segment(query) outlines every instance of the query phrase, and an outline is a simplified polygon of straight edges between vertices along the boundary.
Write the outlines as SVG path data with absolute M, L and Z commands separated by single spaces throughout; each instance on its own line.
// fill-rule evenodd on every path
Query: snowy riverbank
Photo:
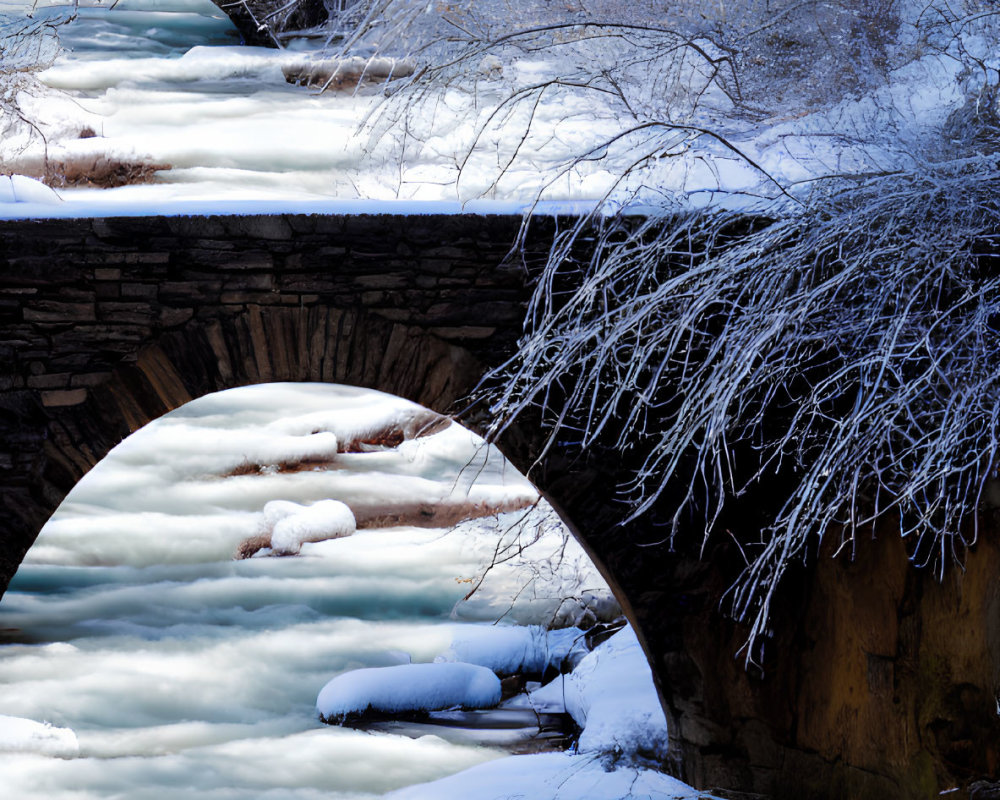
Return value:
M 487 57 L 490 69 L 467 65 L 460 81 L 454 76 L 393 106 L 380 83 L 327 92 L 288 83 L 286 75 L 325 58 L 314 39 L 291 40 L 285 51 L 239 46 L 232 25 L 209 0 L 119 0 L 113 8 L 83 7 L 58 33 L 63 50 L 32 89 L 19 92 L 20 109 L 38 128 L 12 127 L 0 147 L 4 171 L 40 175 L 57 185 L 65 216 L 148 212 L 178 206 L 220 203 L 282 211 L 307 203 L 399 202 L 464 204 L 489 201 L 525 208 L 539 199 L 556 204 L 636 204 L 663 209 L 677 203 L 745 208 L 787 192 L 807 191 L 820 177 L 910 166 L 914 154 L 974 87 L 954 57 L 901 44 L 900 62 L 864 92 L 830 92 L 798 108 L 767 101 L 770 110 L 744 107 L 719 79 L 709 80 L 698 57 L 675 61 L 670 47 L 657 56 L 655 44 L 636 45 L 635 61 L 669 80 L 673 99 L 664 105 L 627 66 L 617 65 L 614 38 L 579 48 L 504 50 Z M 971 34 L 963 47 L 993 63 L 984 43 Z M 24 217 L 35 212 L 17 202 L 3 214 Z M 432 48 L 419 66 L 436 68 Z M 602 66 L 612 83 L 608 89 L 599 78 Z

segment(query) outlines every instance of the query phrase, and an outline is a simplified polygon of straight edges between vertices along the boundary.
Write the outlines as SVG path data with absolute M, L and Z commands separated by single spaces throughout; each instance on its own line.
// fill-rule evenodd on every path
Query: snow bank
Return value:
M 636 756 L 662 761 L 666 756 L 668 740 L 666 723 L 644 654 L 632 629 L 628 626 L 585 656 L 573 671 L 532 692 L 527 702 L 537 711 L 569 712 L 582 730 L 576 752 L 534 754 L 500 759 L 433 782 L 407 787 L 386 796 L 386 800 L 437 800 L 442 797 L 460 797 L 464 800 L 581 800 L 624 800 L 628 798 L 660 798 L 674 800 L 695 800 L 709 796 L 673 778 L 635 761 Z M 499 660 L 498 653 L 506 645 L 517 645 L 502 632 L 491 638 L 477 633 L 457 639 L 451 650 Z M 516 699 L 506 705 L 525 705 L 524 700 Z
M 320 717 L 326 723 L 338 723 L 351 716 L 370 710 L 387 713 L 442 710 L 458 706 L 467 709 L 494 707 L 501 699 L 500 679 L 489 669 L 475 665 L 452 663 L 435 663 L 431 664 L 409 664 L 389 667 L 360 669 L 341 674 L 326 684 L 320 692 L 315 705 Z
M 507 701 L 504 707 L 530 707 L 539 713 L 569 713 L 582 730 L 577 749 L 582 753 L 628 757 L 638 755 L 660 761 L 666 756 L 668 745 L 667 726 L 646 658 L 631 627 L 627 626 L 581 659 L 572 672 L 559 676 L 540 688 Z
M 563 676 L 563 691 L 566 710 L 582 729 L 578 745 L 580 753 L 639 755 L 661 761 L 666 757 L 668 746 L 667 725 L 652 678 L 648 662 L 631 626 L 627 626 L 583 658 L 571 674 Z M 548 689 L 550 695 L 556 690 Z
M 530 691 L 527 695 L 521 694 L 516 696 L 505 702 L 504 707 L 530 707 L 537 713 L 547 713 L 558 714 L 567 713 L 565 698 L 565 675 L 559 675 L 547 684 Z
M 576 800 L 623 800 L 627 798 L 669 800 L 700 800 L 709 796 L 665 774 L 646 768 L 627 767 L 606 771 L 599 760 L 565 753 L 514 756 L 485 763 L 434 782 L 410 786 L 386 795 L 385 800 L 439 800 L 443 798 L 461 798 L 465 800 Z
M 61 728 L 27 719 L 0 715 L 0 752 L 31 752 L 45 755 L 66 757 L 78 754 L 79 746 L 74 732 L 67 728 Z
M 272 550 L 279 554 L 297 554 L 304 542 L 315 542 L 352 535 L 357 527 L 355 517 L 347 504 L 334 500 L 322 500 L 309 506 L 305 506 L 289 501 L 277 500 L 266 503 L 263 510 L 265 525 L 270 532 Z
M 14 174 L 10 176 L 0 175 L 0 203 L 4 204 L 15 203 L 48 206 L 62 204 L 62 199 L 50 188 L 39 181 L 23 175 Z
M 457 628 L 450 649 L 434 660 L 438 662 L 463 662 L 487 667 L 500 675 L 511 675 L 519 673 L 543 673 L 550 667 L 560 669 L 564 662 L 576 663 L 587 654 L 583 631 L 575 627 L 550 631 L 539 625 L 522 626 L 477 625 Z

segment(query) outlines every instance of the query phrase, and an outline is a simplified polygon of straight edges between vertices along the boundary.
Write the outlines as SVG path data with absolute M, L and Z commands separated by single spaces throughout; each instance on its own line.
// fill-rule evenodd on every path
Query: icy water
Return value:
M 507 754 L 504 748 L 530 736 L 531 731 L 446 728 L 372 732 L 322 725 L 316 717 L 316 694 L 333 676 L 355 668 L 432 661 L 472 626 L 568 622 L 585 615 L 582 605 L 561 600 L 573 594 L 605 617 L 615 613 L 609 592 L 558 522 L 542 510 L 500 513 L 464 523 L 452 531 L 407 526 L 362 528 L 349 537 L 303 544 L 297 556 L 234 559 L 242 544 L 267 530 L 262 508 L 274 499 L 306 504 L 333 497 L 349 504 L 361 519 L 374 508 L 405 510 L 413 501 L 512 507 L 532 502 L 535 491 L 497 452 L 457 425 L 392 444 L 365 444 L 375 432 L 402 427 L 425 412 L 388 395 L 325 385 L 273 385 L 240 389 L 201 398 L 135 433 L 83 479 L 41 534 L 0 605 L 0 714 L 65 728 L 52 736 L 7 740 L 0 717 L 0 772 L 4 798 L 362 798 L 441 777 Z M 492 571 L 477 593 L 462 600 L 494 554 L 520 534 L 527 548 Z

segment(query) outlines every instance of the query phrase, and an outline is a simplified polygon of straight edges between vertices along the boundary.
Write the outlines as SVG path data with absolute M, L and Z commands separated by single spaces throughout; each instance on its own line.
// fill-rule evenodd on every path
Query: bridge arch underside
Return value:
M 390 392 L 442 413 L 452 413 L 490 367 L 503 363 L 515 348 L 530 288 L 522 265 L 504 266 L 520 217 L 313 218 L 297 217 L 50 221 L 0 224 L 0 587 L 4 587 L 43 524 L 72 486 L 122 438 L 163 413 L 210 392 L 256 383 L 294 380 L 342 383 Z M 497 444 L 559 508 L 606 575 L 644 638 L 668 717 L 677 774 L 701 788 L 721 787 L 775 797 L 929 798 L 981 776 L 1000 779 L 1000 677 L 1000 524 L 986 518 L 974 553 L 942 582 L 908 565 L 904 546 L 890 532 L 860 546 L 856 561 L 819 559 L 787 580 L 773 621 L 775 634 L 763 674 L 747 671 L 737 655 L 746 633 L 720 613 L 722 599 L 742 565 L 739 551 L 720 537 L 703 553 L 697 532 L 669 544 L 654 516 L 625 525 L 618 487 L 631 466 L 614 442 L 579 452 L 543 449 L 541 436 L 528 420 Z M 753 509 L 745 504 L 734 513 L 733 526 L 752 525 Z M 536 243 L 541 253 L 553 228 L 541 225 Z
M 23 532 L 16 549 L 5 548 L 4 559 L 14 570 L 40 528 L 73 486 L 122 439 L 167 412 L 203 395 L 239 386 L 276 382 L 329 382 L 371 388 L 404 397 L 441 413 L 453 413 L 481 376 L 483 368 L 469 352 L 416 328 L 399 324 L 359 310 L 251 306 L 225 318 L 190 324 L 138 349 L 133 363 L 120 366 L 99 383 L 78 389 L 18 393 L 4 405 L 9 425 L 12 421 L 18 446 L 13 457 L 27 468 L 22 486 L 4 486 L 2 513 Z

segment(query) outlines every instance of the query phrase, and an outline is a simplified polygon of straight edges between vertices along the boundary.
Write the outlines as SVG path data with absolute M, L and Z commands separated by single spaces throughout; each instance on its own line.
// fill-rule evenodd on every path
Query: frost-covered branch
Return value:
M 763 222 L 717 211 L 682 214 L 672 220 L 603 220 L 592 257 L 582 266 L 566 258 L 573 234 L 556 246 L 537 285 L 518 356 L 498 372 L 492 400 L 497 432 L 530 408 L 547 422 L 550 447 L 570 428 L 584 450 L 610 435 L 618 447 L 639 450 L 642 464 L 630 485 L 633 517 L 665 503 L 669 488 L 686 487 L 672 508 L 673 536 L 698 512 L 706 538 L 723 508 L 772 474 L 781 474 L 786 489 L 759 540 L 741 542 L 750 564 L 731 594 L 732 613 L 749 624 L 752 640 L 763 635 L 776 586 L 786 568 L 812 554 L 826 536 L 847 547 L 878 518 L 895 519 L 915 562 L 943 569 L 975 539 L 975 511 L 996 459 L 1000 398 L 1000 371 L 993 356 L 1000 344 L 1000 273 L 995 256 L 1000 228 L 1000 169 L 994 156 L 974 156 L 862 182 L 840 182 L 793 213 L 772 208 L 777 219 Z
M 23 94 L 40 91 L 34 75 L 51 64 L 58 52 L 57 28 L 72 18 L 73 8 L 48 8 L 29 14 L 12 11 L 0 14 L 0 134 L 11 149 L 26 148 L 33 140 L 45 138 L 40 129 L 23 108 Z
M 606 443 L 638 456 L 639 467 L 626 486 L 633 519 L 654 510 L 673 521 L 667 540 L 686 529 L 710 538 L 725 508 L 763 485 L 779 498 L 759 531 L 741 533 L 746 570 L 728 596 L 729 608 L 760 644 L 778 584 L 789 566 L 813 556 L 824 539 L 841 551 L 879 520 L 896 523 L 916 563 L 944 570 L 975 538 L 975 510 L 995 465 L 1000 379 L 990 357 L 1000 343 L 997 249 L 1000 179 L 1000 61 L 994 53 L 999 13 L 983 2 L 759 2 L 679 5 L 668 24 L 639 3 L 630 18 L 598 1 L 571 22 L 546 19 L 499 23 L 470 16 L 451 19 L 450 50 L 392 89 L 371 120 L 372 144 L 396 137 L 400 165 L 415 149 L 451 155 L 459 197 L 507 195 L 527 184 L 535 200 L 574 197 L 570 180 L 601 176 L 596 213 L 556 235 L 535 290 L 517 357 L 495 374 L 487 398 L 496 417 L 495 435 L 528 410 L 545 423 L 549 448 L 569 438 L 583 448 Z M 648 216 L 614 213 L 639 199 Z M 701 170 L 700 184 L 689 183 L 683 171 Z

